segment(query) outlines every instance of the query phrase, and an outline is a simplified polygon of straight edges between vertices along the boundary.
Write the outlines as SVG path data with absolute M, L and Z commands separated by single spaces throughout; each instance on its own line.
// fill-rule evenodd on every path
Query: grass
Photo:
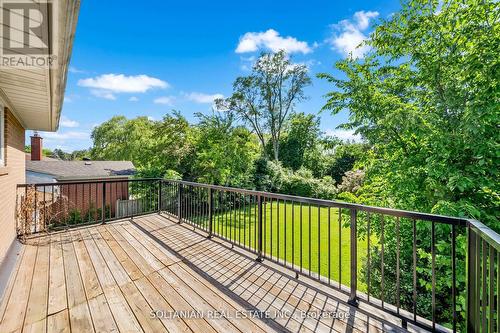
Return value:
M 348 211 L 344 210 L 341 218 L 343 222 L 339 223 L 339 213 L 338 209 L 305 205 L 280 202 L 274 201 L 263 204 L 263 251 L 267 256 L 278 260 L 282 263 L 286 261 L 290 267 L 293 262 L 295 269 L 318 274 L 348 286 L 350 285 L 350 232 Z M 216 208 L 213 219 L 213 232 L 254 250 L 258 249 L 257 233 L 258 229 L 256 204 L 247 204 L 239 206 L 237 202 L 233 208 L 224 212 Z M 358 239 L 358 289 L 366 292 L 366 287 L 359 279 L 363 261 L 367 254 L 367 239 Z M 206 218 L 187 218 L 196 223 L 202 224 L 207 222 Z M 376 244 L 376 238 L 371 238 L 371 244 Z

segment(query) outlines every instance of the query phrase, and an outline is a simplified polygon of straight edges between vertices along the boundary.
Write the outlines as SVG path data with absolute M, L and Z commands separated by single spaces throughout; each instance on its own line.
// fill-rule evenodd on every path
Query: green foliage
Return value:
M 500 205 L 499 194 L 500 147 L 498 125 L 500 118 L 498 110 L 499 96 L 498 81 L 500 77 L 498 50 L 500 39 L 499 3 L 492 0 L 434 1 L 404 1 L 402 10 L 380 24 L 367 42 L 372 52 L 364 59 L 346 59 L 336 63 L 337 69 L 343 72 L 342 78 L 327 74 L 319 75 L 335 85 L 336 90 L 328 94 L 329 99 L 324 109 L 336 113 L 346 109 L 350 112 L 349 122 L 343 127 L 357 130 L 374 148 L 363 161 L 366 173 L 365 186 L 355 198 L 364 203 L 386 204 L 400 208 L 449 215 L 473 217 L 481 220 L 496 230 L 500 230 L 498 215 Z M 423 245 L 419 252 L 419 262 L 428 267 L 419 271 L 419 311 L 429 318 L 429 253 L 428 238 L 429 232 L 427 224 L 419 232 L 417 242 Z M 449 325 L 450 312 L 450 265 L 438 256 L 437 287 L 438 321 Z M 444 253 L 449 253 L 449 230 L 436 229 L 439 249 Z M 393 271 L 396 263 L 393 250 L 389 250 L 385 258 L 386 273 Z M 380 252 L 374 251 L 371 269 L 375 276 L 380 276 Z M 401 262 L 408 263 L 411 258 L 410 248 L 404 247 Z M 405 275 L 402 281 L 404 289 L 411 290 L 410 278 Z M 395 276 L 388 274 L 387 286 L 395 285 Z M 387 242 L 394 244 L 395 234 L 387 234 Z M 380 284 L 374 283 L 374 293 L 381 293 Z M 459 281 L 459 289 L 464 290 L 464 281 Z M 410 300 L 404 299 L 403 306 L 410 306 Z M 394 295 L 394 290 L 386 289 L 387 295 Z M 464 260 L 462 251 L 458 257 L 459 261 Z
M 201 182 L 220 185 L 246 187 L 251 186 L 251 170 L 253 162 L 257 157 L 259 153 L 259 147 L 256 139 L 249 130 L 241 126 L 235 126 L 234 121 L 234 115 L 230 113 L 214 111 L 211 115 L 207 116 L 202 114 L 196 114 L 200 120 L 196 128 L 193 145 L 196 156 L 192 164 L 191 177 Z
M 295 171 L 285 168 L 280 164 L 272 161 L 258 160 L 254 177 L 258 182 L 260 190 L 309 197 L 327 199 L 333 199 L 337 191 L 333 180 L 329 177 L 325 177 L 321 179 L 314 178 L 312 172 L 304 168 Z
M 385 183 L 383 196 L 392 199 L 397 206 L 411 209 L 478 218 L 496 228 L 500 228 L 498 221 L 499 184 L 498 180 L 499 160 L 498 109 L 499 95 L 498 82 L 499 74 L 498 47 L 500 39 L 497 1 L 470 1 L 460 4 L 455 1 L 444 1 L 438 12 L 439 1 L 412 1 L 404 5 L 401 11 L 377 27 L 369 42 L 373 53 L 364 60 L 348 59 L 337 62 L 336 67 L 344 73 L 346 79 L 340 79 L 327 74 L 320 75 L 336 85 L 337 90 L 330 93 L 328 102 L 324 108 L 335 113 L 345 109 L 350 110 L 350 120 L 344 127 L 355 129 L 373 145 L 376 154 L 370 163 L 369 180 L 381 174 Z
M 280 160 L 285 167 L 295 170 L 299 169 L 304 165 L 306 160 L 311 153 L 311 151 L 316 149 L 316 144 L 318 143 L 321 133 L 319 128 L 320 122 L 319 118 L 311 114 L 298 113 L 291 116 L 286 134 L 282 138 L 280 144 Z M 270 149 L 272 152 L 272 145 Z
M 169 169 L 182 170 L 185 165 L 184 161 L 191 149 L 191 129 L 188 122 L 177 111 L 172 114 L 168 114 L 160 121 L 153 121 L 145 117 L 138 117 L 134 119 L 128 119 L 123 116 L 116 116 L 96 127 L 92 132 L 93 146 L 91 152 L 92 158 L 96 160 L 129 160 L 134 162 L 140 176 L 149 177 L 161 177 Z

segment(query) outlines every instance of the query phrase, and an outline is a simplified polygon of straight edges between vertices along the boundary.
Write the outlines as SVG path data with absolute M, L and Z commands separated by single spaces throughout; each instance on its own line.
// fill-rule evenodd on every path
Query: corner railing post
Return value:
M 213 190 L 210 186 L 209 188 L 208 207 L 208 217 L 209 221 L 208 230 L 208 238 L 211 238 L 213 233 Z
M 348 302 L 350 305 L 357 306 L 358 302 L 356 292 L 357 294 L 357 213 L 356 209 L 351 209 L 351 213 L 350 220 L 351 223 L 350 228 L 350 268 L 351 272 L 350 291 L 350 296 Z
M 158 209 L 158 213 L 161 214 L 162 208 L 162 180 L 159 180 L 158 187 L 158 201 L 157 205 Z
M 178 194 L 178 223 L 181 223 L 182 219 L 182 191 L 183 187 L 182 183 L 179 183 Z
M 262 199 L 261 195 L 258 195 L 257 200 L 257 205 L 258 213 L 257 217 L 258 221 L 258 231 L 257 235 L 258 243 L 258 250 L 257 248 L 258 254 L 257 261 L 262 262 L 263 260 L 262 254 L 263 244 L 263 223 L 262 218 L 263 214 Z
M 106 219 L 106 182 L 103 182 L 102 185 L 102 224 L 104 224 Z

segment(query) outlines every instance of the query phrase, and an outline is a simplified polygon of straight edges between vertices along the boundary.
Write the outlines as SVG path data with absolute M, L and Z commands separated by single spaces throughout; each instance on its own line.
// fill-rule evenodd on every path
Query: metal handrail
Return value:
M 444 255 L 436 250 L 437 236 L 436 225 L 444 225 L 450 233 L 444 240 L 450 242 L 451 254 L 452 285 L 451 290 L 452 330 L 457 331 L 459 319 L 457 311 L 457 296 L 462 292 L 467 293 L 467 309 L 465 326 L 469 332 L 491 332 L 500 330 L 498 309 L 500 305 L 500 235 L 477 220 L 327 200 L 176 180 L 147 178 L 143 179 L 106 179 L 18 185 L 18 207 L 28 205 L 26 214 L 18 216 L 18 223 L 29 220 L 33 224 L 24 227 L 23 232 L 38 232 L 72 225 L 39 223 L 40 217 L 46 218 L 47 213 L 59 213 L 59 219 L 67 217 L 68 212 L 63 210 L 64 203 L 73 198 L 80 205 L 85 206 L 80 213 L 81 221 L 72 221 L 77 225 L 87 223 L 105 223 L 112 220 L 157 212 L 169 214 L 180 223 L 186 223 L 207 232 L 208 237 L 218 237 L 255 254 L 258 261 L 269 260 L 295 272 L 296 277 L 307 276 L 347 294 L 351 305 L 357 306 L 359 302 L 364 302 L 400 318 L 404 328 L 409 323 L 434 331 L 448 331 L 437 321 L 437 297 L 442 295 L 436 295 L 436 255 Z M 432 317 L 424 318 L 417 310 L 417 249 L 424 245 L 417 243 L 417 224 L 422 220 L 430 229 L 428 234 L 419 235 L 429 241 L 432 261 Z M 413 227 L 405 233 L 411 233 L 412 259 L 411 267 L 413 282 L 412 309 L 404 309 L 400 304 L 400 266 L 401 226 L 404 221 Z M 371 258 L 370 239 L 376 223 L 378 227 L 380 266 L 381 295 L 370 294 Z M 366 235 L 367 247 L 368 290 L 365 294 L 358 290 L 358 272 L 359 234 L 360 230 Z M 457 290 L 457 266 L 465 261 L 467 283 L 464 290 Z M 349 272 L 342 272 L 342 244 L 349 242 L 350 264 Z M 331 254 L 331 246 L 338 248 L 338 281 L 334 281 L 331 275 L 333 268 Z M 384 256 L 394 250 L 396 266 L 392 272 L 384 272 Z M 467 248 L 457 252 L 457 237 L 462 234 L 467 236 Z M 390 249 L 383 236 L 390 232 L 394 233 L 396 249 Z M 93 199 L 100 212 L 91 214 L 83 211 Z M 122 214 L 118 214 L 118 200 L 132 202 Z M 387 286 L 385 277 L 388 273 L 396 275 L 396 285 Z M 327 250 L 321 248 L 321 234 L 326 234 L 324 241 L 328 242 Z M 350 277 L 349 286 L 345 286 L 341 280 L 348 273 Z M 342 240 L 342 228 L 349 228 L 349 236 Z M 384 295 L 388 286 L 398 296 Z M 392 296 L 397 304 L 388 304 L 385 296 Z M 313 222 L 318 227 L 313 240 L 311 228 Z M 35 199 L 28 200 L 28 192 L 33 188 Z M 285 215 L 281 237 L 280 213 Z M 339 239 L 331 245 L 332 235 Z M 320 265 L 326 261 L 328 265 L 327 270 Z M 333 230 L 332 215 L 337 221 Z M 316 262 L 317 267 L 312 267 L 311 262 Z M 466 252 L 466 258 L 458 258 Z M 328 214 L 326 221 L 320 220 Z M 108 214 L 107 207 L 113 207 Z M 295 256 L 299 253 L 299 262 Z

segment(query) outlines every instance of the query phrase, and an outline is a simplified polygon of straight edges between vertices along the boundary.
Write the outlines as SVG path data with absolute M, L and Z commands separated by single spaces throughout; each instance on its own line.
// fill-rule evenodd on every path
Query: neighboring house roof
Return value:
M 46 174 L 54 176 L 54 178 L 61 181 L 64 180 L 85 179 L 100 178 L 121 177 L 133 175 L 135 172 L 135 167 L 131 161 L 74 161 L 44 160 L 42 161 L 26 161 L 26 170 L 33 172 Z

